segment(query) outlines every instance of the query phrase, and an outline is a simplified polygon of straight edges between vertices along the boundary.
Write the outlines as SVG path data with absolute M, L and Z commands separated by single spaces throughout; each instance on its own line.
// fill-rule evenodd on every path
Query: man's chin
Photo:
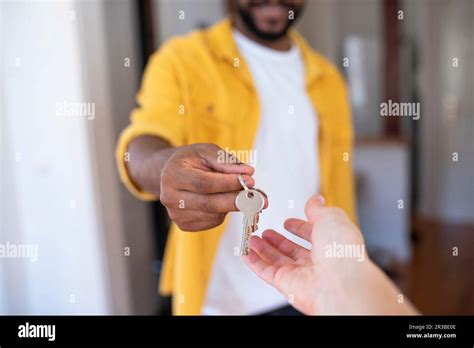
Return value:
M 285 28 L 281 30 L 262 30 L 259 28 L 255 28 L 257 29 L 258 37 L 271 41 L 272 40 L 277 40 L 283 37 L 287 34 L 288 30 L 287 26 L 286 28 Z
M 268 32 L 260 31 L 258 36 L 262 39 L 264 39 L 267 41 L 275 41 L 280 39 L 286 35 L 287 33 L 287 31 L 274 32 Z
M 267 41 L 275 41 L 284 37 L 287 33 L 292 23 L 289 21 L 286 23 L 280 23 L 278 20 L 278 23 L 259 23 L 255 19 L 250 12 L 244 10 L 238 7 L 238 12 L 241 18 L 248 29 L 260 39 Z

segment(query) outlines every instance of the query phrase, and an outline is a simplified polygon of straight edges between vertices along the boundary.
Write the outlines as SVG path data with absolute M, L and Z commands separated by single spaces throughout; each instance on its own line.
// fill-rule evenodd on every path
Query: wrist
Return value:
M 140 172 L 143 176 L 142 179 L 145 184 L 154 192 L 158 197 L 160 193 L 161 181 L 161 173 L 171 157 L 178 151 L 178 148 L 168 147 L 170 148 L 163 148 L 153 151 L 142 164 L 144 168 L 141 168 Z

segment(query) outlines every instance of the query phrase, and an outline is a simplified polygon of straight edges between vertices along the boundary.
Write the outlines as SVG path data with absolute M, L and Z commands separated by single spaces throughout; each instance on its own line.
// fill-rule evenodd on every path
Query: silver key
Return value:
M 255 189 L 248 189 L 245 185 L 243 190 L 237 196 L 235 202 L 236 206 L 243 214 L 243 222 L 240 249 L 240 255 L 247 255 L 249 251 L 249 241 L 252 233 L 256 231 L 258 227 L 259 214 L 263 209 L 265 202 L 264 195 Z

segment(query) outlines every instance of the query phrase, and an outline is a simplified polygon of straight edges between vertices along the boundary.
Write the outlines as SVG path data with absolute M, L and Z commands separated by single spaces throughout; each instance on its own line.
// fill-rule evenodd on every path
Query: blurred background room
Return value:
M 232 11 L 232 2 L 223 0 L 107 0 L 23 1 L 1 0 L 2 93 L 1 106 L 1 244 L 37 246 L 37 258 L 4 257 L 0 259 L 0 314 L 165 314 L 166 300 L 158 296 L 157 286 L 169 222 L 161 204 L 139 202 L 120 183 L 113 153 L 118 137 L 127 124 L 147 59 L 168 38 L 212 25 Z M 309 0 L 297 27 L 312 47 L 330 59 L 343 73 L 349 85 L 356 137 L 354 166 L 357 180 L 358 211 L 360 226 L 365 236 L 369 253 L 424 314 L 474 314 L 474 140 L 474 0 Z M 420 104 L 420 117 L 381 117 L 381 105 L 389 101 Z M 75 112 L 79 106 L 84 113 Z

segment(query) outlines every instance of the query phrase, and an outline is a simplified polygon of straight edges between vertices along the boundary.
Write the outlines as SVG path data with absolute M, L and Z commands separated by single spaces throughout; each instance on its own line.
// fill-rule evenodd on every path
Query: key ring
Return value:
M 243 179 L 241 174 L 238 174 L 238 178 L 241 185 L 247 193 L 247 194 L 250 193 L 248 186 L 246 185 Z

